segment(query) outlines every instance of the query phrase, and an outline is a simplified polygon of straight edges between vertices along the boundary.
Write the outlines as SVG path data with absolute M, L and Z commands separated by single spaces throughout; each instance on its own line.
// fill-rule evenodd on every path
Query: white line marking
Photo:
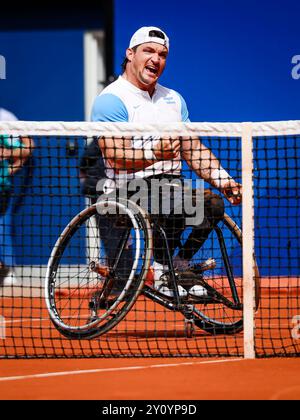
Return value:
M 164 364 L 160 364 L 145 366 L 134 366 L 114 368 L 104 368 L 84 370 L 72 371 L 54 372 L 28 375 L 16 376 L 0 377 L 0 382 L 9 381 L 13 381 L 31 379 L 36 379 L 53 377 L 75 375 L 87 374 L 98 373 L 117 372 L 148 369 L 172 367 L 191 366 L 206 364 L 212 364 L 234 362 L 239 362 L 245 360 L 242 358 L 236 358 L 234 359 L 230 359 L 216 360 L 197 362 L 188 362 L 178 363 Z
M 5 322 L 6 325 L 14 324 L 21 323 L 19 324 L 30 322 L 34 323 L 35 322 L 46 322 L 50 321 L 50 318 L 29 318 L 23 317 L 25 318 L 17 319 L 6 319 Z M 280 321 L 278 322 L 280 323 L 270 323 L 264 322 L 266 323 L 259 326 L 257 327 L 260 328 L 260 329 L 264 327 L 274 328 L 278 328 L 279 324 L 281 328 L 290 328 L 290 323 L 284 323 Z M 175 326 L 179 326 L 181 327 L 184 323 L 184 321 L 180 322 L 182 323 L 179 322 L 175 324 Z M 160 321 L 165 323 L 165 320 Z
M 51 319 L 49 318 L 25 318 L 25 317 L 21 319 L 7 320 L 6 319 L 6 323 L 7 325 L 11 324 L 15 324 L 20 323 L 20 324 L 28 322 L 43 322 L 48 321 Z
M 269 399 L 270 400 L 277 400 L 281 399 L 282 400 L 291 399 L 291 394 L 294 394 L 292 399 L 296 399 L 296 394 L 297 396 L 297 400 L 299 399 L 300 385 L 294 385 L 296 386 L 286 387 L 278 391 L 272 395 Z

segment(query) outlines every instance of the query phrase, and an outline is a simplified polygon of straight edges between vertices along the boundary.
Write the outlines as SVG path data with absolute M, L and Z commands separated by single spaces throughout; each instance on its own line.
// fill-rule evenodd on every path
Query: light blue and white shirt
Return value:
M 105 88 L 95 100 L 92 111 L 92 121 L 107 122 L 130 122 L 150 124 L 178 122 L 189 122 L 189 116 L 186 104 L 181 95 L 175 91 L 157 84 L 152 98 L 148 92 L 138 88 L 121 76 L 117 80 Z M 128 180 L 136 177 L 142 178 L 163 173 L 174 174 L 178 175 L 181 171 L 181 162 L 179 157 L 177 160 L 167 161 L 159 161 L 143 170 L 130 175 L 125 171 L 121 171 L 117 174 L 109 167 L 106 172 L 108 177 L 117 179 Z M 133 147 L 137 149 L 143 148 L 148 142 L 153 141 L 153 138 L 146 138 L 142 139 L 137 135 L 133 140 Z

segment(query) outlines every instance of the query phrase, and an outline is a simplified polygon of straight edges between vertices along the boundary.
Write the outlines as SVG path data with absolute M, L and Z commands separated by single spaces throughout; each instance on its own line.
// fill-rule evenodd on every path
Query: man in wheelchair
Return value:
M 107 86 L 95 100 L 92 112 L 92 121 L 155 123 L 189 122 L 189 116 L 186 104 L 181 95 L 173 90 L 162 86 L 157 82 L 164 71 L 169 51 L 169 39 L 161 29 L 154 27 L 142 27 L 134 34 L 126 51 L 126 57 L 122 65 L 123 73 L 116 81 Z M 131 138 L 122 137 L 100 138 L 99 145 L 105 162 L 108 190 L 122 188 L 132 179 L 145 179 L 151 193 L 151 180 L 156 178 L 169 180 L 182 179 L 182 160 L 186 161 L 189 168 L 205 181 L 220 191 L 231 204 L 236 205 L 241 204 L 241 186 L 221 166 L 217 158 L 196 136 L 178 138 L 145 136 L 141 134 Z M 172 256 L 179 245 L 179 253 L 173 258 L 174 267 L 181 272 L 188 271 L 191 276 L 201 268 L 189 266 L 190 260 L 203 244 L 216 224 L 222 219 L 224 212 L 224 205 L 222 197 L 207 190 L 204 193 L 204 217 L 201 223 L 193 227 L 184 245 L 180 247 L 180 238 L 185 226 L 185 213 L 177 214 L 172 207 L 170 213 L 157 215 L 154 225 L 154 286 L 162 294 L 171 297 L 175 294 L 167 280 L 165 274 L 169 269 L 168 254 L 160 233 L 158 226 L 162 226 L 166 234 L 169 250 Z M 199 284 L 187 281 L 184 285 L 178 285 L 179 296 L 203 296 L 207 291 Z M 109 254 L 113 253 L 109 237 L 105 237 L 104 242 Z M 172 191 L 169 197 L 159 196 L 160 201 L 168 199 L 170 203 L 175 202 Z

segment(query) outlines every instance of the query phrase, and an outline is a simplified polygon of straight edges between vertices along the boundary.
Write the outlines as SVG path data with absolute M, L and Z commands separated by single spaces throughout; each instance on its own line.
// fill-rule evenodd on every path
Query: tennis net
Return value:
M 239 356 L 243 357 L 298 356 L 300 352 L 300 268 L 299 263 L 300 121 L 258 123 L 201 123 L 148 125 L 107 123 L 41 122 L 0 122 L 0 137 L 2 144 L 1 210 L 0 227 L 1 249 L 0 324 L 1 358 L 73 357 L 118 357 Z M 233 205 L 224 198 L 225 214 L 211 216 L 205 203 L 215 203 L 220 210 L 218 178 L 213 186 L 199 179 L 190 166 L 197 165 L 187 152 L 198 145 L 200 140 L 217 158 L 232 178 L 243 185 L 243 205 Z M 147 169 L 138 160 L 139 146 L 144 142 L 149 160 L 153 158 L 151 147 L 162 141 L 166 143 L 180 142 L 182 160 L 175 158 L 167 169 L 168 176 L 161 176 L 160 162 L 153 161 L 156 169 L 146 174 L 146 184 L 142 172 Z M 180 258 L 168 260 L 168 246 L 171 254 L 189 256 L 190 266 L 184 267 Z M 199 160 L 209 174 L 214 163 L 202 154 Z M 109 149 L 105 160 L 100 159 L 99 138 L 101 145 Z M 180 215 L 184 208 L 189 217 L 185 226 Z M 154 279 L 162 265 L 164 274 L 158 283 Z M 137 180 L 129 173 L 138 169 L 142 176 Z M 14 175 L 10 176 L 11 167 L 18 165 Z M 117 163 L 113 177 L 113 161 Z M 180 285 L 176 292 L 174 281 Z M 212 230 L 213 219 L 218 221 Z M 32 141 L 22 144 L 24 138 Z M 160 217 L 165 211 L 169 217 Z

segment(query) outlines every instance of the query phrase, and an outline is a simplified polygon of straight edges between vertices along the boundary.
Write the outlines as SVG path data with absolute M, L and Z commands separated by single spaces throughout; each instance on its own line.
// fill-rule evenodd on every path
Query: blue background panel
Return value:
M 21 120 L 45 121 L 52 120 L 65 121 L 84 120 L 84 106 L 83 99 L 84 95 L 83 72 L 83 30 L 35 30 L 33 31 L 20 31 L 0 32 L 0 54 L 6 58 L 6 80 L 0 80 L 0 106 L 11 111 Z
M 299 26 L 300 4 L 298 0 L 261 0 L 216 0 L 212 1 L 192 0 L 184 4 L 178 0 L 161 0 L 158 5 L 149 7 L 148 3 L 142 3 L 137 0 L 115 0 L 116 9 L 115 28 L 115 72 L 119 73 L 121 63 L 133 32 L 141 26 L 159 26 L 170 36 L 170 53 L 166 69 L 162 81 L 166 86 L 179 90 L 186 100 L 190 111 L 191 121 L 255 121 L 299 119 L 299 110 L 300 80 L 294 80 L 291 75 L 293 66 L 291 62 L 293 56 L 300 53 L 300 41 Z
M 119 75 L 121 63 L 133 32 L 141 26 L 155 25 L 165 30 L 170 38 L 170 54 L 161 83 L 179 91 L 186 100 L 192 121 L 254 121 L 299 119 L 300 79 L 292 79 L 292 58 L 300 53 L 299 15 L 300 3 L 295 0 L 243 0 L 190 1 L 185 4 L 178 0 L 161 0 L 159 4 L 151 5 L 135 0 L 115 0 L 114 43 L 107 52 L 114 50 L 114 73 Z M 75 121 L 84 119 L 83 28 L 103 29 L 103 15 L 94 13 L 86 19 L 77 8 L 72 11 L 72 17 L 78 24 L 71 26 L 67 13 L 56 26 L 47 19 L 47 30 L 32 19 L 32 28 L 16 11 L 15 20 L 25 25 L 16 29 L 0 28 L 0 54 L 6 58 L 6 80 L 0 80 L 0 106 L 12 111 L 22 120 L 54 120 Z M 64 141 L 37 139 L 37 147 L 34 152 L 32 175 L 28 177 L 29 186 L 22 200 L 14 197 L 15 214 L 13 218 L 17 263 L 22 264 L 44 264 L 57 234 L 68 219 L 83 207 L 84 199 L 80 192 L 78 167 L 82 150 L 81 145 L 77 156 L 68 157 Z M 271 251 L 274 262 L 269 269 L 275 276 L 282 268 L 282 274 L 294 273 L 295 266 L 299 273 L 299 218 L 297 205 L 299 198 L 299 137 L 290 140 L 289 149 L 284 149 L 285 139 L 258 139 L 256 146 L 256 190 L 257 232 L 261 239 L 259 245 L 262 258 L 266 265 Z M 225 167 L 240 179 L 240 151 L 229 152 L 227 147 L 221 148 L 213 138 L 211 145 Z M 289 255 L 293 264 L 285 268 L 281 260 Z M 16 177 L 16 195 L 20 190 L 18 185 L 26 171 Z M 274 161 L 276 145 L 280 162 Z M 239 221 L 240 207 L 233 212 Z M 275 250 L 276 242 L 280 243 L 280 251 Z M 278 203 L 277 196 L 286 197 Z M 277 206 L 282 209 L 274 215 Z M 286 242 L 289 235 L 292 242 Z M 34 228 L 34 236 L 29 232 Z

